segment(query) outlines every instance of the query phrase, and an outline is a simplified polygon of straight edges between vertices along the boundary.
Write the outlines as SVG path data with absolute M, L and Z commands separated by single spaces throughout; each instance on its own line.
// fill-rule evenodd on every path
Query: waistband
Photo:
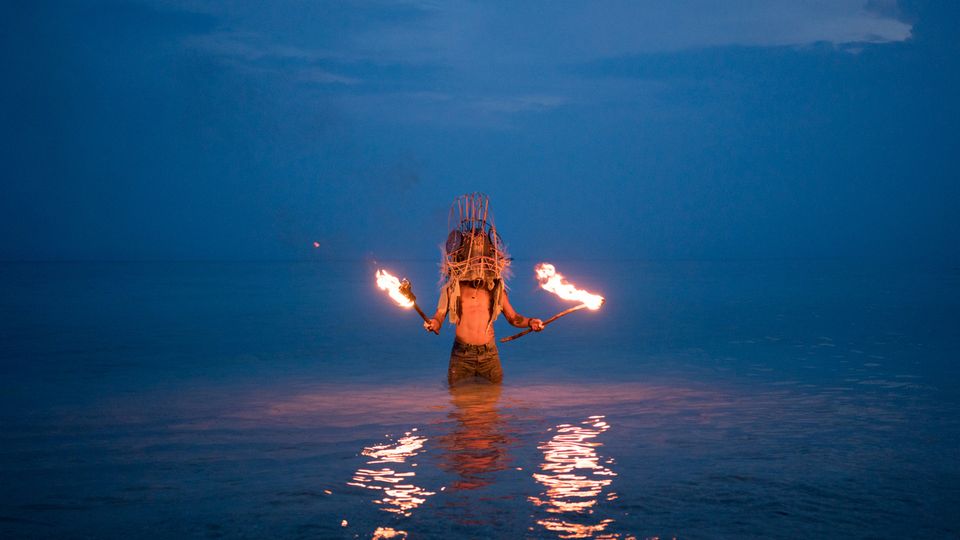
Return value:
M 454 345 L 454 349 L 462 351 L 475 352 L 479 353 L 497 350 L 495 338 L 486 344 L 479 345 L 469 344 L 455 338 Z

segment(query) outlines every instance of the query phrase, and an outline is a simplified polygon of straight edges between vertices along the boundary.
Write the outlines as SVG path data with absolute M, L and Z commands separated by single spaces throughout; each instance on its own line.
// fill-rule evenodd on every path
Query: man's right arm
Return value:
M 448 291 L 447 287 L 442 287 L 438 301 L 437 309 L 431 320 L 424 322 L 424 329 L 429 332 L 433 332 L 438 334 L 443 324 L 443 320 L 447 312 L 448 306 Z
M 425 321 L 423 325 L 426 331 L 431 332 L 438 333 L 442 326 L 445 312 L 438 310 L 434 315 L 429 321 Z

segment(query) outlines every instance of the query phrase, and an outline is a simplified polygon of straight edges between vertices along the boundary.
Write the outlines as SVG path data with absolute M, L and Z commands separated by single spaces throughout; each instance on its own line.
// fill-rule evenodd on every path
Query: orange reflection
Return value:
M 559 538 L 619 538 L 619 535 L 614 534 L 610 535 L 596 536 L 599 533 L 603 532 L 610 523 L 613 523 L 614 519 L 605 519 L 594 525 L 587 525 L 572 523 L 558 519 L 546 519 L 544 520 L 538 520 L 537 523 L 550 531 L 557 533 Z
M 558 533 L 560 538 L 582 538 L 591 537 L 603 532 L 615 520 L 605 519 L 593 524 L 575 523 L 574 517 L 592 514 L 604 488 L 611 484 L 616 473 L 602 464 L 596 450 L 602 443 L 592 440 L 611 427 L 604 420 L 604 416 L 592 416 L 578 425 L 564 424 L 556 426 L 556 433 L 551 440 L 537 447 L 544 453 L 544 463 L 540 464 L 541 473 L 532 474 L 534 478 L 547 489 L 540 497 L 530 497 L 529 500 L 549 513 L 561 516 L 538 520 L 538 524 L 551 531 Z M 616 498 L 616 494 L 611 492 L 606 495 L 607 501 Z M 607 537 L 619 537 L 615 534 Z
M 417 465 L 410 460 L 422 452 L 423 444 L 428 440 L 424 437 L 417 436 L 414 429 L 396 441 L 391 443 L 363 448 L 362 455 L 372 458 L 366 465 L 383 465 L 378 468 L 359 468 L 348 485 L 379 491 L 384 495 L 372 502 L 383 506 L 381 508 L 385 511 L 410 517 L 412 510 L 424 503 L 427 497 L 435 494 L 413 484 L 414 471 L 398 471 L 386 464 L 395 464 L 394 467 L 408 465 L 412 468 Z
M 438 438 L 438 445 L 444 449 L 440 459 L 440 468 L 457 473 L 458 479 L 450 486 L 456 490 L 468 490 L 480 488 L 491 483 L 490 474 L 507 469 L 509 462 L 508 447 L 512 440 L 505 433 L 505 422 L 497 408 L 502 389 L 500 385 L 478 384 L 456 385 L 450 388 L 451 401 L 455 408 L 447 416 L 456 422 L 451 432 Z
M 402 530 L 398 530 L 388 527 L 378 527 L 373 534 L 372 540 L 404 539 L 407 539 L 407 532 Z

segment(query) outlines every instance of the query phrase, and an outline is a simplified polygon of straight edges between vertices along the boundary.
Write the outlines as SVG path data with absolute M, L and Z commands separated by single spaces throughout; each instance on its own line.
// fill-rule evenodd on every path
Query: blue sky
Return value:
M 958 8 L 919 1 L 729 1 L 661 2 L 219 2 L 13 2 L 2 7 L 2 130 L 4 178 L 0 201 L 0 259 L 257 259 L 434 257 L 445 234 L 447 207 L 455 195 L 472 190 L 490 193 L 498 225 L 517 258 L 648 258 L 913 257 L 958 259 L 959 144 Z

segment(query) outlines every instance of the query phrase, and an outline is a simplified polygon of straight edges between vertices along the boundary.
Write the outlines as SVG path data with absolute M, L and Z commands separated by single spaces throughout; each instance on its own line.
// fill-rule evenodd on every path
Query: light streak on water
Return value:
M 426 498 L 436 494 L 414 484 L 413 480 L 416 475 L 414 471 L 397 471 L 394 466 L 408 464 L 412 467 L 417 466 L 411 460 L 421 453 L 427 438 L 413 434 L 415 430 L 407 432 L 395 442 L 367 447 L 360 453 L 370 458 L 365 465 L 381 465 L 380 467 L 360 468 L 356 471 L 349 485 L 377 491 L 383 494 L 374 503 L 380 505 L 382 510 L 409 517 L 413 510 L 425 502 Z
M 377 540 L 406 539 L 408 535 L 407 531 L 398 530 L 388 527 L 379 527 L 373 532 L 372 540 Z
M 611 485 L 616 473 L 602 463 L 596 449 L 603 445 L 594 439 L 609 429 L 610 425 L 604 421 L 604 416 L 592 416 L 576 425 L 564 424 L 557 425 L 552 439 L 538 446 L 544 456 L 544 461 L 540 465 L 541 472 L 532 474 L 534 479 L 547 489 L 537 497 L 529 497 L 529 501 L 556 516 L 538 520 L 538 524 L 550 531 L 557 533 L 560 538 L 581 538 L 594 537 L 605 530 L 614 520 L 609 518 L 590 524 L 577 523 L 573 519 L 593 514 L 604 488 Z M 613 492 L 608 492 L 605 500 L 613 500 L 618 496 Z

